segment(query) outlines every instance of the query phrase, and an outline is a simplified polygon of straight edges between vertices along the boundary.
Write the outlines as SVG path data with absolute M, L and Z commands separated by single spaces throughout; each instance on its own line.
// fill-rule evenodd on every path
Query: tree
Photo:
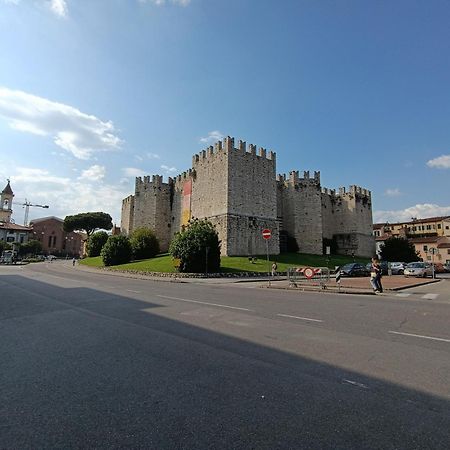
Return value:
M 0 240 L 0 255 L 2 254 L 4 250 L 8 250 L 12 249 L 12 245 L 2 240 Z
M 115 236 L 109 236 L 107 241 L 104 245 L 101 251 L 102 260 L 105 266 L 109 266 L 128 263 L 131 259 L 132 253 L 131 245 L 129 240 L 126 236 L 120 235 Z
M 88 238 L 93 234 L 95 230 L 100 229 L 110 230 L 113 226 L 111 217 L 109 214 L 102 212 L 88 212 L 74 215 L 70 215 L 65 217 L 63 228 L 65 232 L 70 232 L 78 230 L 86 232 Z
M 179 233 L 175 234 L 170 246 L 169 251 L 172 256 L 179 260 L 179 268 L 180 272 L 188 272 L 192 273 L 205 272 L 218 272 L 220 269 L 220 243 L 217 232 L 213 224 L 205 219 L 201 220 L 195 219 L 190 221 L 185 230 Z
M 408 262 L 417 261 L 420 259 L 418 254 L 415 249 L 413 244 L 405 238 L 397 237 L 389 237 L 384 243 L 381 247 L 381 260 L 393 262 L 395 261 Z
M 130 241 L 132 249 L 134 259 L 145 259 L 153 257 L 159 253 L 159 242 L 152 230 L 144 227 L 140 227 L 133 231 L 130 237 Z
M 20 255 L 27 255 L 29 254 L 34 255 L 38 254 L 42 252 L 42 245 L 40 241 L 36 240 L 29 240 L 28 242 L 21 244 L 18 250 Z
M 89 238 L 87 244 L 87 253 L 89 257 L 94 257 L 99 256 L 104 245 L 107 241 L 109 236 L 105 231 L 99 231 L 92 234 Z

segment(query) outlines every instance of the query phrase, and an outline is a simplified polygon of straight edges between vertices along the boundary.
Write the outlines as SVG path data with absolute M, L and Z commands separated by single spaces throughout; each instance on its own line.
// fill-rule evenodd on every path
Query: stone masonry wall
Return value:
M 277 220 L 276 160 L 275 152 L 268 152 L 263 148 L 256 150 L 257 146 L 250 144 L 247 150 L 245 142 L 239 141 L 238 147 L 234 149 L 234 140 L 228 137 L 229 163 L 228 196 L 228 235 L 227 250 L 229 255 L 264 255 L 267 251 L 267 245 L 270 254 L 279 254 L 279 224 Z M 267 242 L 262 236 L 263 229 L 271 229 L 272 236 Z
M 322 215 L 320 177 L 320 173 L 315 171 L 314 178 L 310 177 L 309 172 L 304 172 L 304 177 L 300 179 L 298 171 L 292 171 L 289 175 L 288 179 L 284 176 L 280 179 L 281 187 L 283 227 L 290 235 L 296 239 L 300 253 L 322 254 Z
M 147 227 L 152 229 L 158 237 L 160 245 L 161 251 L 167 251 L 170 239 L 171 222 L 170 207 L 170 202 L 171 184 L 162 182 L 162 176 L 155 175 L 151 177 L 144 177 L 143 181 L 141 177 L 136 178 L 134 216 L 133 230 L 139 227 Z
M 322 206 L 324 237 L 329 238 L 335 237 L 338 245 L 338 252 L 342 254 L 370 257 L 374 254 L 375 246 L 372 231 L 372 218 L 371 195 L 370 191 L 354 185 L 347 191 L 342 187 L 339 189 L 339 193 L 326 189 L 322 190 Z
M 322 254 L 323 238 L 337 239 L 340 253 L 367 256 L 373 255 L 372 216 L 370 192 L 353 185 L 347 193 L 342 187 L 338 192 L 320 188 L 320 172 L 315 172 L 313 178 L 305 171 L 300 179 L 298 171 L 292 171 L 289 176 L 276 176 L 276 154 L 261 148 L 257 151 L 254 145 L 248 146 L 241 140 L 235 149 L 234 139 L 229 137 L 192 157 L 192 168 L 165 184 L 160 176 L 136 178 L 135 195 L 123 199 L 121 227 L 126 235 L 139 226 L 152 227 L 160 241 L 162 251 L 166 251 L 173 236 L 191 218 L 207 218 L 215 225 L 222 243 L 221 250 L 222 255 L 262 255 L 266 253 L 266 242 L 262 237 L 262 229 L 267 228 L 272 231 L 272 238 L 268 241 L 270 254 L 279 254 L 280 228 L 297 240 L 300 252 L 316 254 Z
M 126 235 L 128 235 L 132 232 L 133 228 L 134 218 L 134 194 L 129 196 L 122 200 L 121 221 L 121 232 Z

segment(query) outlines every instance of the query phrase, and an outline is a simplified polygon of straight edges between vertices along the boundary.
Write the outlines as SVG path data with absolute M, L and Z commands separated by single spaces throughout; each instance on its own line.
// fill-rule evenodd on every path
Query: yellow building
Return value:
M 414 219 L 408 222 L 388 223 L 378 223 L 373 225 L 373 232 L 376 242 L 376 251 L 379 255 L 384 241 L 391 237 L 398 237 L 405 238 L 412 242 L 422 261 L 429 261 L 434 260 L 435 262 L 446 263 L 450 263 L 450 250 L 448 246 L 450 245 L 450 216 L 435 217 L 422 219 Z

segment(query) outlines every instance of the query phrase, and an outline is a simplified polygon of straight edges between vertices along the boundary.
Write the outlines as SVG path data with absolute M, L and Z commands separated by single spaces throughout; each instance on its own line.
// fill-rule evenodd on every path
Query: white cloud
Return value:
M 68 18 L 68 9 L 67 0 L 35 0 L 35 4 L 44 4 L 52 13 L 61 18 Z M 15 5 L 19 5 L 22 0 L 1 0 L 3 3 Z
M 146 154 L 146 156 L 150 159 L 160 159 L 160 156 L 157 154 L 149 152 L 149 153 Z
M 142 169 L 129 167 L 127 168 L 123 168 L 122 170 L 125 176 L 128 177 L 140 177 L 144 176 L 144 172 Z
M 66 186 L 70 183 L 70 179 L 65 177 L 59 177 L 51 175 L 47 170 L 40 169 L 34 168 L 18 167 L 15 175 L 11 176 L 11 182 L 19 184 L 26 183 L 46 183 L 47 185 L 51 185 L 55 188 L 57 187 L 54 185 Z
M 216 130 L 208 133 L 208 136 L 200 138 L 200 142 L 203 143 L 210 144 L 221 140 L 225 137 L 224 134 L 217 130 Z
M 104 178 L 106 173 L 106 170 L 104 166 L 96 165 L 94 165 L 83 171 L 79 179 L 86 179 L 94 181 L 96 181 L 100 180 Z
M 177 171 L 179 170 L 175 167 L 170 167 L 166 165 L 162 165 L 159 167 L 164 170 L 166 174 L 171 174 L 179 172 Z
M 50 9 L 53 13 L 59 17 L 64 18 L 68 17 L 68 8 L 66 0 L 49 0 L 48 3 Z
M 373 215 L 375 223 L 381 223 L 388 222 L 393 223 L 397 222 L 410 221 L 412 217 L 421 218 L 433 217 L 450 215 L 450 206 L 440 206 L 436 204 L 418 204 L 402 210 L 379 211 L 375 211 Z
M 72 179 L 55 175 L 44 169 L 20 167 L 11 176 L 11 186 L 15 195 L 16 202 L 13 206 L 13 219 L 18 223 L 22 223 L 24 210 L 21 206 L 22 200 L 26 199 L 34 204 L 49 205 L 49 209 L 30 208 L 30 219 L 40 217 L 52 215 L 63 218 L 67 215 L 90 211 L 102 211 L 110 213 L 115 223 L 120 223 L 121 207 L 122 199 L 131 194 L 130 186 L 117 184 L 110 185 L 103 182 L 102 178 L 94 179 L 80 178 Z M 101 169 L 96 170 L 91 168 L 93 173 L 96 171 L 100 173 Z
M 397 188 L 392 188 L 394 189 L 388 189 L 385 191 L 385 195 L 389 197 L 397 197 L 402 195 L 401 191 Z
M 445 169 L 450 169 L 450 155 L 441 155 L 441 156 L 428 161 L 426 165 L 432 168 Z
M 90 159 L 95 152 L 117 150 L 120 146 L 122 141 L 116 135 L 112 121 L 105 122 L 92 115 L 86 114 L 71 106 L 56 102 L 21 91 L 12 90 L 0 86 L 0 117 L 6 120 L 11 128 L 22 132 L 26 132 L 41 136 L 49 136 L 53 138 L 55 144 L 79 159 Z

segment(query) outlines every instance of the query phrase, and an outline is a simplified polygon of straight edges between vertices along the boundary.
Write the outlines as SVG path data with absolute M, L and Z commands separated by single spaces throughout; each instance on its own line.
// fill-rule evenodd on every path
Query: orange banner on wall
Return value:
M 183 187 L 182 198 L 182 225 L 187 225 L 191 217 L 191 206 L 192 184 L 192 180 L 189 180 L 184 183 Z

